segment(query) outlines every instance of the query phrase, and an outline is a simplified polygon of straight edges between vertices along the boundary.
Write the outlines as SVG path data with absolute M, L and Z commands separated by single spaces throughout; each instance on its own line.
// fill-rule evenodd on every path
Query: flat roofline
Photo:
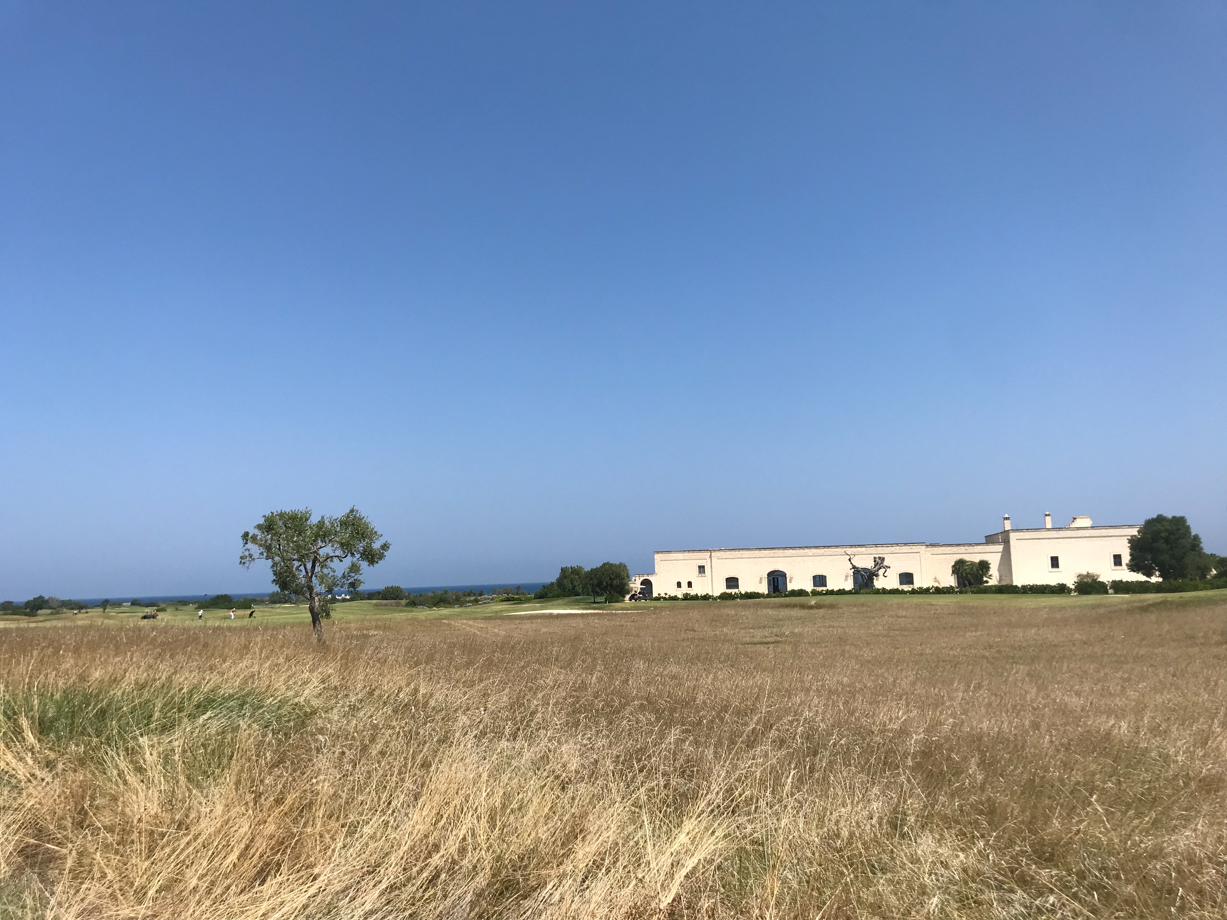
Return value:
M 1140 528 L 1142 525 L 1128 524 L 1119 524 L 1117 525 L 1067 526 L 1048 528 L 1044 527 L 1034 528 L 1015 528 L 999 531 L 988 536 L 996 536 L 1003 533 L 1032 532 L 1077 532 L 1091 530 L 1130 528 Z
M 923 547 L 930 544 L 918 542 L 908 543 L 874 544 L 848 544 L 816 545 L 781 547 L 750 547 L 716 548 L 677 550 L 658 550 L 653 552 L 658 554 L 727 552 L 801 550 L 824 549 L 848 549 L 898 546 Z
M 978 547 L 999 546 L 1003 544 L 983 542 L 962 543 L 948 544 L 932 543 L 924 544 L 928 547 L 939 548 L 974 547 Z
M 841 544 L 770 547 L 735 547 L 669 550 L 655 550 L 654 554 L 683 554 L 725 552 L 774 552 L 788 550 L 871 549 L 885 547 L 982 547 L 1000 545 L 983 542 L 973 542 L 948 544 L 917 542 L 898 542 L 886 544 Z M 1015 528 L 986 535 L 990 537 L 1006 533 L 1055 532 L 1077 532 L 1108 529 L 1137 528 L 1142 525 L 1121 524 L 1117 525 L 1094 525 L 1089 527 Z

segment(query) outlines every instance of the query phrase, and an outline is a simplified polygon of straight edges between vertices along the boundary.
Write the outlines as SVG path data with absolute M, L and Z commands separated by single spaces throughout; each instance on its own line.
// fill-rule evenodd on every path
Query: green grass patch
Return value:
M 43 744 L 60 749 L 76 745 L 89 748 L 124 749 L 143 740 L 159 738 L 186 731 L 191 734 L 234 735 L 246 728 L 277 735 L 291 734 L 302 728 L 312 712 L 301 702 L 252 688 L 226 689 L 214 686 L 177 686 L 155 683 L 124 687 L 81 684 L 60 687 L 0 688 L 0 737 L 16 742 L 28 733 Z

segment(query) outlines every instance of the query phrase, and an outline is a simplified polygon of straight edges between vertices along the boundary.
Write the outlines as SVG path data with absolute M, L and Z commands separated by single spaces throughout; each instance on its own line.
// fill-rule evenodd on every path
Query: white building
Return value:
M 1089 516 L 1076 516 L 1067 527 L 1052 528 L 1050 513 L 1044 514 L 1044 528 L 1013 529 L 1008 514 L 1003 519 L 1003 530 L 986 536 L 983 543 L 951 544 L 918 543 L 666 551 L 655 552 L 655 572 L 633 577 L 630 591 L 646 596 L 717 595 L 726 591 L 777 593 L 793 590 L 854 588 L 852 563 L 869 569 L 877 556 L 883 558 L 888 570 L 874 584 L 880 588 L 957 585 L 950 568 L 957 559 L 986 560 L 991 564 L 990 584 L 1073 584 L 1078 574 L 1092 572 L 1107 580 L 1147 580 L 1125 568 L 1129 558 L 1128 539 L 1137 533 L 1139 525 L 1093 526 Z

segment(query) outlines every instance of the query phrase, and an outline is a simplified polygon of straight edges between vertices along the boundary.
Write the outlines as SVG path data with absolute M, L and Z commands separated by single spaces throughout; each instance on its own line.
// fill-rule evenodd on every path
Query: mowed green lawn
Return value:
M 1227 595 L 1227 590 L 1168 595 L 1075 596 L 1055 595 L 848 595 L 732 601 L 665 601 L 607 604 L 602 600 L 594 603 L 591 596 L 425 608 L 408 608 L 370 600 L 336 603 L 326 625 L 348 622 L 387 622 L 424 619 L 576 614 L 633 609 L 646 611 L 734 605 L 752 609 L 756 606 L 854 610 L 860 606 L 878 613 L 905 602 L 911 611 L 929 606 L 947 609 L 952 603 L 970 608 L 984 607 L 1045 610 L 1052 608 L 1072 609 L 1101 606 L 1124 609 L 1152 606 L 1159 599 L 1176 607 L 1186 604 L 1215 603 Z M 0 615 L 0 627 L 70 626 L 91 624 L 132 625 L 150 629 L 171 626 L 245 628 L 310 622 L 306 604 L 257 607 L 252 618 L 247 610 L 236 609 L 233 621 L 228 610 L 205 609 L 203 619 L 198 618 L 199 605 L 169 607 L 155 620 L 142 620 L 141 616 L 154 608 L 111 606 L 105 613 L 97 607 L 79 613 L 43 610 L 36 618 L 24 615 Z

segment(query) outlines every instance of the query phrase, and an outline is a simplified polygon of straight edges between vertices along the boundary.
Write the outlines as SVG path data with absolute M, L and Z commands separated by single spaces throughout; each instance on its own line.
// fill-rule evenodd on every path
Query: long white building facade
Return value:
M 951 568 L 956 559 L 986 560 L 991 564 L 990 584 L 1074 584 L 1078 574 L 1092 572 L 1104 580 L 1147 580 L 1125 568 L 1129 558 L 1128 539 L 1137 533 L 1139 525 L 1094 526 L 1089 516 L 1077 516 L 1065 527 L 1053 527 L 1050 514 L 1044 514 L 1044 528 L 1012 529 L 1009 515 L 1004 516 L 1002 531 L 987 535 L 982 543 L 952 544 L 914 543 L 662 551 L 654 553 L 655 572 L 632 577 L 631 592 L 644 596 L 717 595 L 724 592 L 784 593 L 790 590 L 855 588 L 852 564 L 868 569 L 881 556 L 888 570 L 874 582 L 877 588 L 915 588 L 923 586 L 957 586 Z

